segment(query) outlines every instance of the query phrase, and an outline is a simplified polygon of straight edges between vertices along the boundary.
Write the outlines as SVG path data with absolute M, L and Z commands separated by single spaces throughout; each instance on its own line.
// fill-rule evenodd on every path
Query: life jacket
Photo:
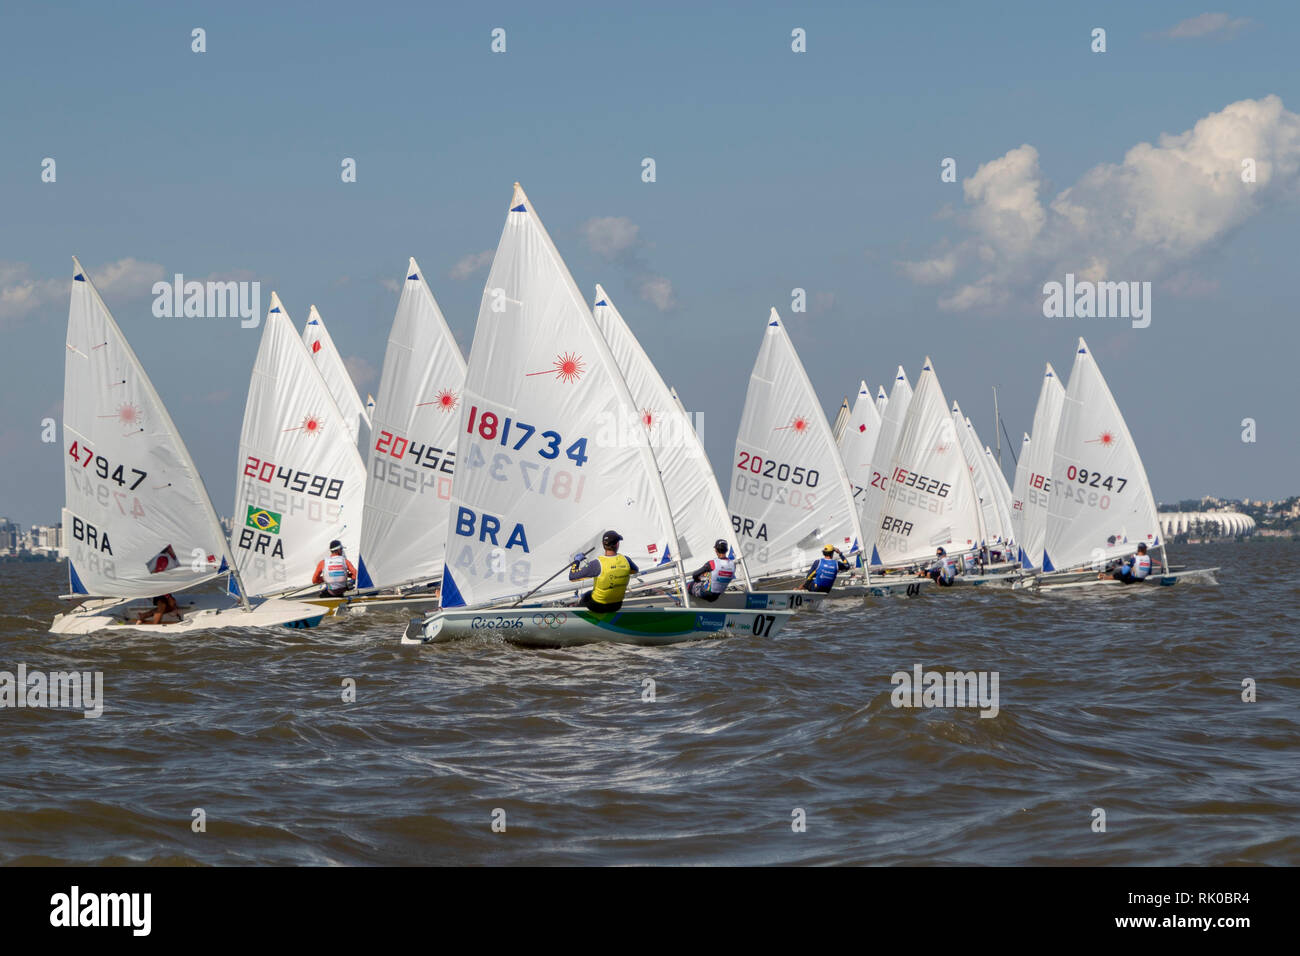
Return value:
M 818 591 L 830 591 L 839 573 L 839 563 L 836 559 L 823 557 L 819 559 L 814 571 L 811 590 Z
M 342 555 L 331 554 L 325 559 L 323 573 L 323 581 L 326 587 L 333 589 L 346 589 L 348 581 L 347 559 Z
M 711 562 L 712 568 L 709 580 L 709 589 L 711 593 L 718 594 L 724 593 L 735 578 L 735 561 L 727 558 L 714 558 Z
M 1132 571 L 1132 576 L 1136 579 L 1144 579 L 1151 573 L 1152 567 L 1151 558 L 1149 554 L 1136 554 L 1133 560 Z
M 951 580 L 955 577 L 956 571 L 956 559 L 951 556 L 944 556 L 938 560 L 936 565 L 940 572 L 940 576 L 947 580 Z
M 631 574 L 630 564 L 625 556 L 619 554 L 612 556 L 600 556 L 596 559 L 601 563 L 601 573 L 594 579 L 591 600 L 603 604 L 616 604 L 623 600 Z

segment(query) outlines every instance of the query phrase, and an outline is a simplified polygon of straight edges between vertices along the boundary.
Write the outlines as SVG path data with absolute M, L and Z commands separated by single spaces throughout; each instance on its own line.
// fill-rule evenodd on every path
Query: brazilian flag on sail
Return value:
M 246 526 L 268 533 L 279 534 L 281 519 L 282 514 L 248 505 L 246 520 Z

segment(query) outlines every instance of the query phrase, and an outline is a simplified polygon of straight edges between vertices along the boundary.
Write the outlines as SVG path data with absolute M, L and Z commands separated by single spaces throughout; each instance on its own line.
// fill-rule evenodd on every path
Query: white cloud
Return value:
M 357 390 L 363 392 L 377 380 L 378 371 L 374 364 L 359 356 L 349 356 L 342 360 Z
M 580 225 L 579 230 L 592 252 L 606 259 L 612 260 L 620 257 L 637 246 L 639 227 L 626 217 L 599 217 L 588 220 Z
M 457 280 L 468 279 L 491 264 L 496 250 L 490 249 L 474 254 L 470 254 L 463 257 L 454 264 L 449 273 L 450 278 Z
M 70 292 L 71 277 L 44 279 L 33 276 L 31 266 L 25 263 L 0 262 L 0 322 L 20 319 L 39 308 L 59 302 L 66 305 Z M 149 295 L 152 284 L 163 277 L 164 271 L 160 264 L 139 261 L 133 258 L 125 258 L 88 271 L 97 288 L 105 297 L 114 295 L 127 300 Z
M 643 278 L 640 284 L 640 294 L 642 299 L 651 303 L 662 312 L 673 308 L 676 303 L 672 284 L 670 280 L 662 276 L 649 275 Z
M 1172 39 L 1198 38 L 1217 33 L 1233 34 L 1251 21 L 1247 18 L 1231 19 L 1227 13 L 1204 13 L 1179 22 L 1160 35 Z
M 1300 115 L 1286 111 L 1279 96 L 1271 95 L 1259 100 L 1241 100 L 1205 117 L 1184 133 L 1160 136 L 1156 145 L 1141 142 L 1128 150 L 1121 163 L 1098 164 L 1045 204 L 1040 197 L 1046 189 L 1035 148 L 1025 144 L 982 166 L 963 185 L 966 206 L 954 219 L 968 234 L 929 259 L 900 263 L 901 271 L 918 284 L 962 283 L 939 298 L 940 308 L 953 311 L 1001 306 L 1016 292 L 1026 292 L 1068 272 L 1097 280 L 1156 280 L 1187 266 L 1192 258 L 1225 241 L 1268 205 L 1300 197 Z M 1242 160 L 1255 161 L 1256 183 L 1242 182 Z
M 390 277 L 379 278 L 379 283 L 381 287 L 395 294 L 400 294 L 402 283 L 397 280 Z

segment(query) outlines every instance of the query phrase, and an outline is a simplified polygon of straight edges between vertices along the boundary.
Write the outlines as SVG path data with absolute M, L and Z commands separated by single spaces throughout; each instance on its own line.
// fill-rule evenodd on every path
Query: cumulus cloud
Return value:
M 1188 39 L 1209 36 L 1215 34 L 1230 35 L 1251 22 L 1248 18 L 1231 18 L 1227 13 L 1204 13 L 1181 21 L 1160 35 L 1172 39 Z
M 456 262 L 451 269 L 449 274 L 451 279 L 460 280 L 467 279 L 489 266 L 494 258 L 495 250 L 489 249 L 478 253 L 466 255 Z
M 40 308 L 61 302 L 66 306 L 70 292 L 71 275 L 58 278 L 42 278 L 35 276 L 29 264 L 0 261 L 0 322 L 10 322 L 21 319 Z M 140 261 L 133 258 L 125 258 L 87 271 L 102 295 L 129 299 L 150 294 L 152 284 L 163 277 L 164 269 L 160 264 Z
M 661 311 L 667 311 L 676 305 L 672 282 L 664 276 L 647 276 L 640 283 L 640 294 L 642 299 L 652 304 Z
M 347 356 L 343 361 L 345 367 L 358 391 L 364 391 L 376 381 L 378 376 L 378 370 L 373 363 L 359 356 Z
M 626 217 L 598 217 L 586 221 L 579 226 L 579 230 L 591 251 L 605 259 L 612 260 L 622 257 L 638 245 L 639 227 Z
M 380 286 L 392 293 L 396 294 L 400 294 L 402 283 L 391 277 L 384 277 L 379 279 Z
M 983 165 L 963 185 L 965 207 L 954 219 L 965 234 L 928 259 L 899 263 L 900 272 L 918 283 L 950 286 L 938 301 L 941 308 L 952 311 L 1000 307 L 1017 293 L 1025 293 L 1067 273 L 1094 280 L 1158 280 L 1186 268 L 1194 257 L 1218 246 L 1270 204 L 1300 198 L 1300 115 L 1287 111 L 1279 97 L 1271 95 L 1259 100 L 1241 100 L 1197 121 L 1193 128 L 1175 135 L 1161 134 L 1157 144 L 1139 143 L 1128 150 L 1121 163 L 1104 163 L 1087 170 L 1075 184 L 1044 201 L 1047 186 L 1035 147 L 1025 144 Z M 1244 160 L 1253 160 L 1255 182 L 1242 182 Z

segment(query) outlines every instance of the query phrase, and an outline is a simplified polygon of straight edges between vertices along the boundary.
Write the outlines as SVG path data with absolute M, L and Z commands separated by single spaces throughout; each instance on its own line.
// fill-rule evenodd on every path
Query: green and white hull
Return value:
M 768 638 L 780 632 L 795 612 L 786 610 L 740 611 L 717 611 L 694 608 L 624 608 L 614 612 L 597 613 L 577 607 L 535 606 L 515 608 L 440 611 L 427 618 L 412 618 L 403 639 L 404 644 L 437 643 L 478 635 L 492 635 L 525 646 L 558 647 L 607 642 L 654 646 L 739 634 Z

